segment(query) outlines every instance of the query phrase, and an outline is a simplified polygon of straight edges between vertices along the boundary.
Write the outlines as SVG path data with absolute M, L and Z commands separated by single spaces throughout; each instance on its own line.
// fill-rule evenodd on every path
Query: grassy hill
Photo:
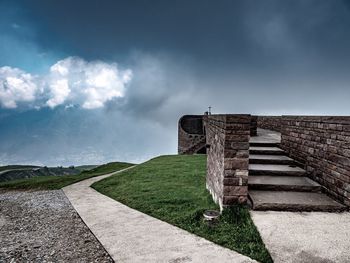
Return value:
M 100 165 L 81 165 L 79 166 L 75 166 L 75 169 L 77 169 L 81 171 L 87 171 L 95 168 L 99 166 Z
M 4 166 L 0 166 L 0 172 L 7 171 L 7 170 L 11 170 L 28 169 L 38 168 L 41 166 L 25 165 L 8 165 Z
M 272 262 L 269 252 L 267 251 L 246 207 L 239 206 L 224 210 L 217 226 L 209 227 L 203 220 L 203 212 L 207 209 L 218 209 L 217 205 L 212 201 L 212 197 L 206 189 L 206 155 L 175 155 L 173 156 L 163 156 L 155 158 L 126 171 L 119 173 L 93 184 L 92 187 L 98 191 L 128 206 L 196 234 L 223 246 L 237 251 L 261 262 Z
M 7 181 L 15 180 L 18 179 L 22 179 L 41 176 L 53 176 L 74 175 L 78 174 L 82 171 L 73 167 L 35 167 L 25 166 L 18 168 L 16 165 L 15 168 L 0 171 L 0 182 Z
M 84 171 L 87 171 L 98 167 L 98 165 L 83 165 L 79 166 L 61 167 L 62 166 L 57 167 L 53 167 L 25 165 L 8 165 L 6 166 L 0 166 L 0 182 L 29 178 L 39 176 L 55 176 L 72 175 L 76 175 Z
M 67 185 L 89 178 L 100 175 L 117 171 L 132 166 L 133 164 L 121 162 L 114 162 L 98 166 L 90 170 L 81 171 L 75 168 L 65 168 L 57 167 L 50 171 L 56 173 L 59 175 L 45 175 L 32 177 L 30 178 L 14 180 L 10 181 L 0 182 L 0 188 L 11 189 L 59 189 Z M 61 172 L 67 171 L 67 169 L 75 170 L 75 174 L 63 175 L 65 174 L 58 174 Z

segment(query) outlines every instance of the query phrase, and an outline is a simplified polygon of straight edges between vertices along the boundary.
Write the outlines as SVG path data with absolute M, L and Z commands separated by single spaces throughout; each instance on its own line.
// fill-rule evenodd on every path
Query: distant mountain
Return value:
M 8 165 L 6 166 L 0 166 L 0 182 L 18 179 L 29 178 L 39 176 L 54 176 L 73 175 L 77 175 L 83 171 L 90 170 L 98 166 L 96 165 L 85 165 L 74 167 L 75 166 L 65 167 L 44 167 L 28 165 Z
M 75 169 L 79 169 L 80 171 L 84 171 L 91 170 L 99 166 L 100 165 L 82 165 L 80 166 L 75 166 Z
M 26 165 L 9 165 L 5 166 L 0 166 L 0 174 L 3 171 L 9 170 L 22 169 L 39 168 L 40 168 L 40 166 Z

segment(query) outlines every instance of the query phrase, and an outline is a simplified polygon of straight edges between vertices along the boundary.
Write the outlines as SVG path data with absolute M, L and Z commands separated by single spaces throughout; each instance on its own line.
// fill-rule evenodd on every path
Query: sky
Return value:
M 313 115 L 350 115 L 350 1 L 302 0 L 271 1 L 233 0 L 176 0 L 172 1 L 156 0 L 103 0 L 49 0 L 0 0 L 0 165 L 11 164 L 65 165 L 98 164 L 115 161 L 141 162 L 158 155 L 177 153 L 177 121 L 183 114 L 201 114 L 211 105 L 213 113 L 240 113 L 276 115 L 298 114 Z

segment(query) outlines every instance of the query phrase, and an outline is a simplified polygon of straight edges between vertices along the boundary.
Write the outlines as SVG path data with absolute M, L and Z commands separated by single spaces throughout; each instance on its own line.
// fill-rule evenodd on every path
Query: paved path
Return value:
M 260 211 L 251 211 L 252 218 L 260 233 L 264 242 L 272 257 L 275 263 L 283 262 L 302 263 L 306 262 L 313 263 L 350 262 L 350 212 L 337 213 L 315 212 L 290 212 Z
M 280 132 L 264 129 L 258 128 L 257 131 L 258 136 L 253 136 L 250 138 L 250 142 L 255 143 L 280 143 L 281 141 L 281 134 Z
M 238 253 L 217 245 L 202 238 L 196 236 L 162 221 L 130 208 L 108 197 L 101 194 L 89 187 L 93 183 L 109 176 L 114 173 L 88 179 L 66 187 L 63 190 L 80 216 L 116 262 L 171 262 L 175 263 L 186 262 L 218 262 L 222 263 L 227 262 L 257 262 L 249 258 Z

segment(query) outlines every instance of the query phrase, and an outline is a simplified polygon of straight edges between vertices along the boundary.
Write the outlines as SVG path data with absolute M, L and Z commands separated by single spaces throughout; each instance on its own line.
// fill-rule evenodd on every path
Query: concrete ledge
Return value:
M 252 218 L 260 233 L 262 238 L 274 261 L 274 262 L 295 263 L 346 262 L 350 262 L 350 212 L 341 213 L 308 212 L 298 213 L 293 212 L 257 211 L 251 211 Z

